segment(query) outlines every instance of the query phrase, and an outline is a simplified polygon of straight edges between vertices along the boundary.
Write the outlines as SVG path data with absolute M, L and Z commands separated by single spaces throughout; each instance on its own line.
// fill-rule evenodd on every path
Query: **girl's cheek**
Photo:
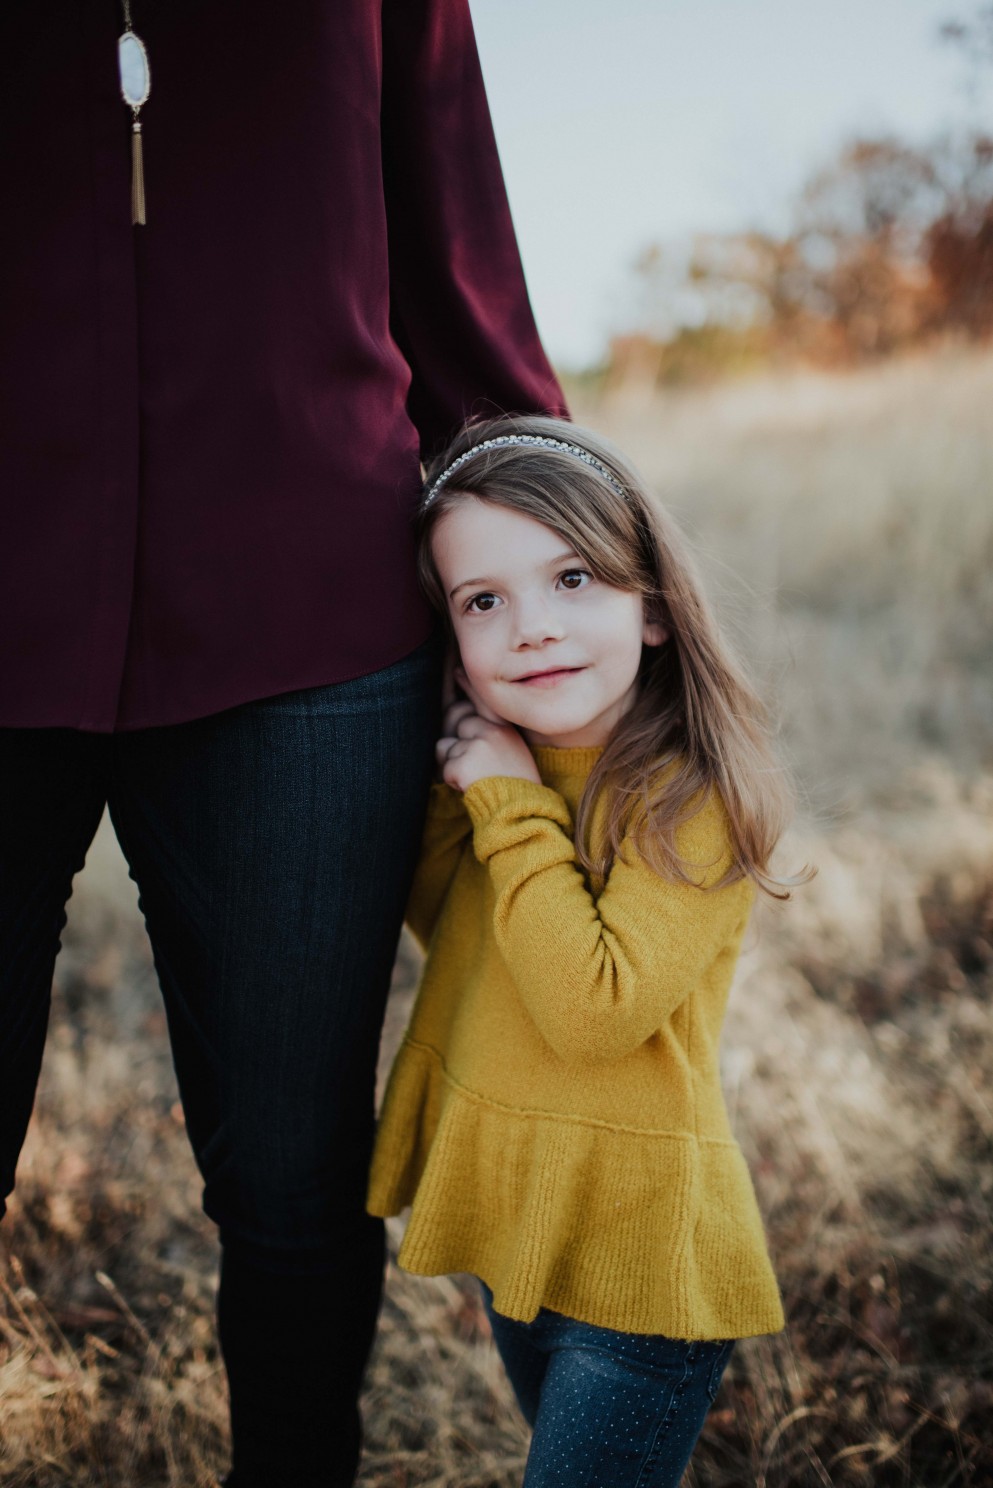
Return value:
M 485 633 L 460 617 L 461 624 L 458 620 L 455 625 L 455 635 L 464 660 L 484 654 L 486 649 L 486 638 Z
M 486 690 L 489 680 L 489 674 L 486 668 L 481 665 L 478 657 L 471 655 L 467 658 L 463 654 L 463 668 L 470 682 L 477 691 Z
M 474 646 L 472 637 L 460 632 L 456 625 L 455 636 L 459 663 L 472 683 L 479 671 L 478 647 Z

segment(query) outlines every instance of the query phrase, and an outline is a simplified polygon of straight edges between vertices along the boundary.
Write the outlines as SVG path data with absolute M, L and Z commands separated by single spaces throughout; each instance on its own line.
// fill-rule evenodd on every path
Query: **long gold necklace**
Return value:
M 141 122 L 139 118 L 140 110 L 149 97 L 151 84 L 149 60 L 145 44 L 132 28 L 130 0 L 122 0 L 125 28 L 118 41 L 118 54 L 121 94 L 132 113 L 132 224 L 143 226 L 146 222 L 145 189 Z

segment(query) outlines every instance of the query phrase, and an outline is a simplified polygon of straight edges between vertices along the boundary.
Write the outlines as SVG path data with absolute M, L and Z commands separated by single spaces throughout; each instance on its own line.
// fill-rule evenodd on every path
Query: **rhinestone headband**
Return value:
M 493 448 L 512 446 L 552 448 L 568 452 L 601 475 L 621 497 L 626 497 L 626 492 L 606 466 L 581 446 L 551 437 L 535 435 L 521 434 L 500 436 L 483 441 L 467 450 L 446 467 L 430 486 L 422 502 L 422 511 L 430 504 L 441 489 L 462 466 L 481 452 Z

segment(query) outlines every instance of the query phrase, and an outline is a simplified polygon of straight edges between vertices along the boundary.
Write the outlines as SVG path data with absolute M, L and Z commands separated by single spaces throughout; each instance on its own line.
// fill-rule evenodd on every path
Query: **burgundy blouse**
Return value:
M 247 700 L 361 675 L 405 655 L 426 636 L 431 622 L 415 585 L 409 517 L 419 488 L 419 455 L 434 451 L 471 412 L 564 410 L 562 395 L 540 345 L 527 298 L 465 0 L 132 0 L 133 27 L 148 45 L 153 91 L 142 112 L 148 225 L 130 225 L 130 113 L 119 96 L 116 40 L 123 27 L 120 0 L 2 0 L 0 29 L 0 725 L 127 729 L 189 720 Z

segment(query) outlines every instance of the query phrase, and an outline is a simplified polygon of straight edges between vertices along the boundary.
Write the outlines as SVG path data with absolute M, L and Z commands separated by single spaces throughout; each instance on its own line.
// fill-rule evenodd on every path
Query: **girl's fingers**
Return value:
M 491 734 L 496 725 L 475 712 L 469 712 L 458 721 L 455 731 L 459 739 L 468 740 L 477 739 Z
M 435 750 L 436 763 L 443 764 L 448 760 L 459 757 L 468 747 L 468 741 L 453 736 L 443 736 L 436 741 Z
M 462 718 L 475 712 L 473 704 L 464 699 L 460 699 L 447 709 L 444 717 L 443 726 L 445 735 L 453 736 L 457 733 L 458 725 Z

